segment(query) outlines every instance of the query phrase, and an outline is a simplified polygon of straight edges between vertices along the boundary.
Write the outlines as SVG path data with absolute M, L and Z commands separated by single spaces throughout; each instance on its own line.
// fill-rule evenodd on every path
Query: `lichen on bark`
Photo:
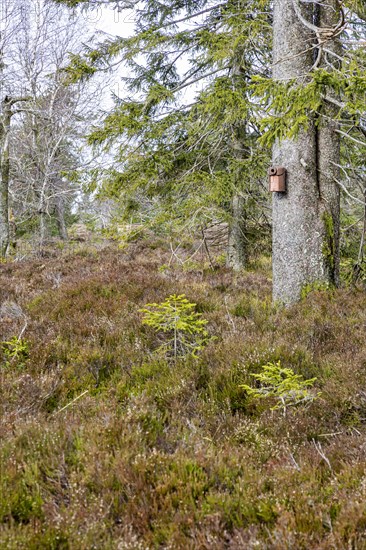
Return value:
M 334 272 L 335 262 L 335 246 L 334 223 L 333 218 L 331 214 L 327 212 L 324 212 L 322 218 L 324 225 L 325 232 L 323 246 L 322 250 L 327 269 L 328 268 L 330 273 Z
M 337 125 L 332 106 L 324 105 L 321 111 L 323 116 L 321 125 L 316 122 L 317 112 L 309 112 L 307 126 L 300 129 L 296 137 L 288 137 L 276 143 L 273 149 L 273 163 L 287 167 L 287 192 L 284 196 L 273 193 L 273 300 L 288 305 L 300 300 L 303 287 L 317 283 L 327 285 L 336 285 L 339 277 L 339 190 L 336 183 L 339 161 L 339 137 L 337 133 Z M 304 25 L 295 13 L 292 0 L 274 0 L 274 61 L 273 78 L 279 82 L 295 81 L 299 89 L 311 80 L 314 63 L 314 56 L 312 50 L 304 50 L 304 43 L 316 42 L 316 35 Z M 333 25 L 333 18 L 337 18 L 338 0 L 325 0 L 320 7 L 319 25 Z M 301 5 L 302 13 L 309 21 L 312 17 L 312 5 Z M 327 48 L 337 51 L 337 45 L 330 40 Z

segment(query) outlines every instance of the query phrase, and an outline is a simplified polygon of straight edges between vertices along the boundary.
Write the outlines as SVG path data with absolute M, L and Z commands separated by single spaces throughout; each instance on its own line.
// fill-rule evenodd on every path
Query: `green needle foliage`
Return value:
M 238 386 L 246 391 L 249 396 L 255 399 L 273 399 L 277 402 L 270 410 L 283 409 L 285 413 L 288 407 L 311 402 L 318 397 L 321 393 L 314 394 L 310 392 L 309 388 L 311 388 L 316 380 L 315 377 L 304 381 L 302 376 L 295 374 L 291 368 L 282 368 L 279 360 L 277 363 L 269 363 L 263 366 L 261 373 L 250 373 L 255 379 L 258 385 L 254 388 L 245 384 Z
M 156 227 L 164 227 L 179 234 L 183 227 L 192 231 L 213 220 L 232 221 L 232 197 L 239 195 L 245 199 L 245 216 L 249 219 L 248 234 L 251 242 L 269 228 L 261 206 L 269 199 L 262 182 L 270 157 L 269 148 L 257 143 L 258 131 L 257 116 L 258 102 L 249 85 L 253 75 L 269 76 L 271 32 L 271 24 L 268 0 L 257 0 L 221 2 L 183 0 L 168 2 L 147 1 L 140 3 L 134 13 L 135 29 L 134 36 L 109 38 L 85 50 L 82 56 L 73 56 L 67 71 L 71 80 L 76 81 L 91 77 L 93 73 L 123 63 L 126 75 L 122 80 L 126 97 L 115 99 L 115 107 L 100 126 L 92 128 L 88 140 L 94 148 L 112 151 L 115 156 L 113 168 L 103 169 L 93 177 L 92 187 L 100 189 L 101 195 L 117 199 L 122 206 L 122 216 L 127 220 L 135 219 Z
M 135 29 L 130 37 L 115 36 L 86 47 L 82 55 L 72 55 L 66 72 L 72 82 L 90 78 L 99 71 L 114 70 L 121 63 L 124 68 L 124 98 L 116 97 L 114 108 L 99 126 L 91 129 L 87 140 L 98 150 L 109 151 L 114 155 L 113 167 L 97 169 L 90 176 L 90 186 L 104 196 L 119 200 L 121 208 L 116 221 L 133 220 L 181 234 L 182 228 L 193 231 L 213 220 L 235 222 L 233 199 L 240 196 L 244 201 L 243 216 L 246 222 L 245 237 L 251 248 L 268 234 L 270 225 L 267 215 L 268 197 L 263 185 L 273 143 L 287 138 L 295 140 L 299 132 L 310 124 L 328 124 L 329 115 L 335 121 L 342 140 L 340 187 L 357 198 L 351 210 L 360 220 L 364 192 L 366 57 L 364 43 L 366 13 L 364 0 L 345 0 L 342 4 L 347 24 L 339 37 L 342 48 L 340 56 L 325 55 L 327 65 L 314 68 L 302 81 L 276 82 L 271 77 L 272 16 L 273 3 L 268 0 L 233 0 L 220 2 L 184 0 L 131 2 L 118 1 L 54 0 L 60 3 L 92 9 L 107 3 L 123 12 L 135 4 Z M 356 263 L 360 266 L 363 252 Z
M 145 308 L 140 310 L 144 315 L 142 323 L 153 328 L 159 333 L 164 335 L 164 343 L 159 347 L 158 351 L 162 351 L 168 355 L 173 355 L 175 362 L 178 357 L 188 355 L 195 357 L 200 350 L 205 346 L 209 339 L 208 333 L 205 327 L 208 321 L 202 318 L 201 314 L 195 311 L 196 304 L 189 301 L 184 294 L 180 295 L 171 295 L 160 304 L 156 303 L 147 304 Z
M 1 342 L 1 348 L 4 355 L 6 359 L 5 366 L 7 367 L 15 365 L 19 368 L 23 368 L 25 366 L 25 362 L 29 356 L 29 346 L 27 340 L 15 336 L 8 341 Z

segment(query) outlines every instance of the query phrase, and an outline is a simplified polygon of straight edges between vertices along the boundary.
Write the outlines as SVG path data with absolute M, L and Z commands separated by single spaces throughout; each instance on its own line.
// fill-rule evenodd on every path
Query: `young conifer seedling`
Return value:
M 249 396 L 255 399 L 271 399 L 275 401 L 275 405 L 270 410 L 282 409 L 285 415 L 288 407 L 303 404 L 308 404 L 321 395 L 320 392 L 314 395 L 310 390 L 317 378 L 303 380 L 302 376 L 297 374 L 290 368 L 282 368 L 280 360 L 276 363 L 269 363 L 262 366 L 262 371 L 258 373 L 251 373 L 251 375 L 256 381 L 256 388 L 245 384 L 238 386 L 245 390 Z
M 208 333 L 205 327 L 208 321 L 202 318 L 201 314 L 195 311 L 196 304 L 189 301 L 184 294 L 180 295 L 173 294 L 160 303 L 150 303 L 140 310 L 144 315 L 142 320 L 142 324 L 150 326 L 163 336 L 163 344 L 157 349 L 167 355 L 173 356 L 175 362 L 178 357 L 189 355 L 196 357 L 197 353 L 206 345 L 209 339 Z

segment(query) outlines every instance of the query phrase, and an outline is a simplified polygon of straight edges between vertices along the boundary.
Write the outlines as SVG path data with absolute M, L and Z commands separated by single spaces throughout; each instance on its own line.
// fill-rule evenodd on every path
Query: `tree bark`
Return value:
M 5 98 L 2 104 L 2 110 L 0 134 L 0 176 L 1 180 L 0 185 L 0 251 L 1 257 L 5 257 L 9 247 L 10 237 L 9 214 L 9 175 L 10 171 L 9 154 L 9 137 L 11 118 L 12 114 L 11 107 L 11 103 L 8 98 Z
M 287 170 L 287 193 L 273 193 L 273 300 L 288 304 L 299 301 L 303 287 L 316 282 L 327 284 L 337 283 L 339 259 L 338 247 L 339 229 L 339 196 L 336 184 L 333 179 L 334 172 L 330 166 L 332 161 L 339 164 L 339 147 L 335 141 L 333 123 L 324 124 L 318 129 L 316 123 L 316 114 L 314 114 L 307 130 L 301 130 L 296 140 L 288 139 L 274 145 L 273 152 L 273 161 L 275 165 L 283 165 Z M 296 15 L 292 0 L 274 0 L 274 11 L 273 78 L 280 81 L 295 79 L 299 85 L 307 82 L 314 63 L 313 51 L 308 47 L 316 42 L 316 35 L 306 27 Z M 302 4 L 302 13 L 308 21 L 313 22 L 313 7 Z M 334 0 L 326 0 L 320 9 L 323 13 L 324 6 Z
M 325 242 L 323 246 L 326 262 L 325 266 L 327 280 L 332 284 L 339 286 L 339 265 L 340 259 L 339 255 L 340 219 L 340 190 L 335 180 L 340 180 L 340 136 L 337 132 L 339 125 L 336 119 L 339 110 L 333 103 L 325 101 L 321 111 L 322 119 L 317 129 L 317 145 L 318 177 L 321 200 L 320 205 L 321 214 L 326 224 Z M 319 25 L 324 28 L 333 28 L 338 24 L 340 9 L 339 0 L 327 0 L 319 10 Z M 332 66 L 339 69 L 339 59 L 342 53 L 342 49 L 339 39 L 336 37 L 325 44 L 327 52 L 323 53 L 319 66 L 324 69 L 332 70 Z M 334 56 L 329 52 L 334 52 Z M 331 95 L 330 91 L 326 92 Z
M 235 271 L 239 271 L 246 267 L 247 259 L 246 224 L 246 199 L 236 189 L 231 200 L 231 220 L 229 224 L 227 255 L 227 266 L 231 268 Z M 247 156 L 247 147 L 246 142 L 247 136 L 246 125 L 246 121 L 241 121 L 232 127 L 231 145 L 233 158 L 239 161 L 243 159 Z M 241 84 L 240 80 L 244 75 L 244 71 L 241 64 L 239 55 L 235 60 L 232 69 L 232 82 L 234 88 L 240 89 Z M 242 175 L 239 167 L 235 165 L 235 187 L 238 189 L 243 188 Z
M 246 220 L 245 211 L 245 199 L 238 194 L 235 194 L 232 199 L 232 220 L 229 226 L 229 231 L 227 253 L 227 265 L 235 271 L 238 271 L 245 267 L 247 259 L 246 254 L 246 241 L 245 237 L 246 227 L 245 218 Z
M 43 204 L 41 210 L 40 208 L 39 217 L 39 247 L 40 251 L 42 251 L 46 238 L 47 232 L 46 215 L 44 211 L 43 210 Z
M 65 213 L 64 202 L 62 196 L 60 196 L 56 198 L 55 207 L 55 213 L 59 236 L 62 240 L 68 240 L 68 236 L 67 229 L 65 221 Z

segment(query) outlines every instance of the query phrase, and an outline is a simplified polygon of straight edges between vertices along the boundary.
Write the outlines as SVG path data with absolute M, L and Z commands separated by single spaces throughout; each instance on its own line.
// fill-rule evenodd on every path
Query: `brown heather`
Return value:
M 328 292 L 311 292 L 306 299 L 285 311 L 272 306 L 266 261 L 259 270 L 235 275 L 223 268 L 211 271 L 198 265 L 185 270 L 178 266 L 160 270 L 171 255 L 161 246 L 138 243 L 123 252 L 113 247 L 98 251 L 85 247 L 63 258 L 56 257 L 0 266 L 1 341 L 18 335 L 28 318 L 24 338 L 29 342 L 29 357 L 23 365 L 1 359 L 1 408 L 0 549 L 133 549 L 360 549 L 366 549 L 366 293 L 358 288 Z M 158 339 L 153 330 L 142 325 L 139 309 L 149 302 L 161 302 L 171 294 L 186 294 L 208 321 L 209 333 L 218 337 L 196 358 L 180 359 L 174 366 L 153 354 Z M 317 376 L 316 389 L 323 394 L 308 407 L 271 412 L 268 402 L 250 402 L 239 384 L 252 382 L 250 373 L 257 372 L 265 362 L 278 361 L 307 378 Z

